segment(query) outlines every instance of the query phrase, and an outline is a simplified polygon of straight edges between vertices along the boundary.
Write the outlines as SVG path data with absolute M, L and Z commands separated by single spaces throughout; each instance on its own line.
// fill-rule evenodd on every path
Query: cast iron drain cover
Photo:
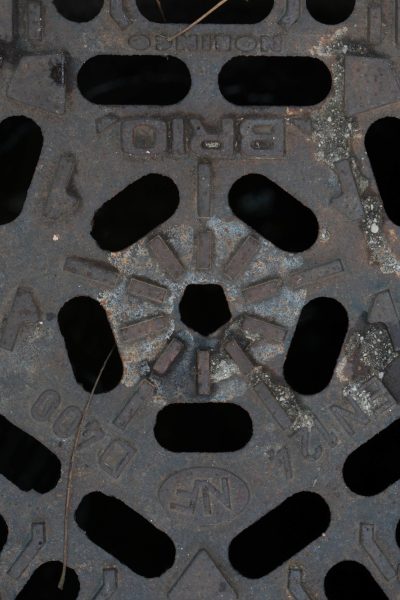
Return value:
M 167 600 L 355 600 L 399 598 L 400 360 L 400 202 L 400 2 L 396 0 L 230 0 L 184 35 L 175 35 L 216 3 L 211 0 L 1 0 L 0 15 L 0 599 Z M 66 576 L 63 590 L 58 589 L 64 550 L 64 509 L 72 447 L 95 380 L 100 379 L 81 426 L 73 471 Z

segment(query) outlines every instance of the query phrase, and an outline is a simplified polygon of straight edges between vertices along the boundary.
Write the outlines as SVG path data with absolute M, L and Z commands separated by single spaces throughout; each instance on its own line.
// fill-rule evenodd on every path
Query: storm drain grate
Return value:
M 399 481 L 400 418 L 399 229 L 398 189 L 400 122 L 400 2 L 396 0 L 228 0 L 212 12 L 216 0 L 2 0 L 0 19 L 0 599 L 278 600 L 393 600 L 399 597 L 400 536 Z M 180 35 L 180 31 L 210 10 L 206 19 Z

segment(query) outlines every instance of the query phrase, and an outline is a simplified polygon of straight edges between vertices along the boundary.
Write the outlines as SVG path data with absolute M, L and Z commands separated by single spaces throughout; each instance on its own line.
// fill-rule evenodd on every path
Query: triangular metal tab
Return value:
M 362 56 L 349 56 L 346 57 L 345 78 L 345 102 L 347 115 L 351 116 L 377 108 L 398 102 L 400 97 L 400 91 L 396 75 L 391 62 L 388 59 Z
M 209 555 L 205 550 L 201 550 L 195 557 L 180 577 L 169 593 L 169 600 L 237 600 L 237 595 Z

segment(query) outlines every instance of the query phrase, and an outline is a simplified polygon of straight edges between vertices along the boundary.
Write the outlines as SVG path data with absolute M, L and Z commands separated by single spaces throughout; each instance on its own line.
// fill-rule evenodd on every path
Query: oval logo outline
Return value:
M 250 499 L 250 492 L 248 486 L 239 476 L 225 469 L 213 467 L 195 467 L 179 471 L 169 476 L 161 485 L 159 491 L 160 502 L 171 517 L 180 521 L 183 527 L 190 523 L 191 527 L 196 526 L 200 528 L 205 527 L 216 526 L 234 519 L 245 509 Z

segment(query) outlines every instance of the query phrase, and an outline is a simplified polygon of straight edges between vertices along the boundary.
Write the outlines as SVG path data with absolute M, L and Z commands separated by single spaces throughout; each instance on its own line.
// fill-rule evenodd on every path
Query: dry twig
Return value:
M 166 22 L 166 18 L 165 13 L 162 6 L 161 1 L 162 0 L 155 0 L 156 3 L 162 18 L 164 22 Z
M 65 583 L 68 561 L 69 539 L 69 526 L 73 488 L 73 480 L 74 476 L 76 455 L 83 427 L 87 418 L 95 392 L 106 367 L 116 347 L 115 345 L 107 356 L 101 368 L 88 398 L 83 411 L 76 431 L 70 457 L 68 472 L 67 484 L 65 500 L 64 517 L 64 533 L 63 556 L 63 562 L 62 571 L 58 585 L 59 590 L 63 590 Z
M 229 1 L 230 0 L 220 0 L 217 4 L 188 26 L 173 36 L 167 39 L 171 42 L 190 31 L 197 25 Z

